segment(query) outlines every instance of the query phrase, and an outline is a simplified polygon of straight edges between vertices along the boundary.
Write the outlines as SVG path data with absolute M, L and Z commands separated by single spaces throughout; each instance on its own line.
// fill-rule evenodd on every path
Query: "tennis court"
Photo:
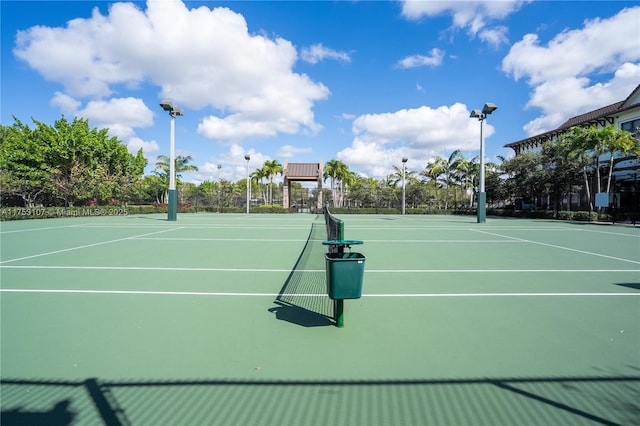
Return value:
M 345 301 L 345 328 L 334 327 L 332 301 L 326 296 L 323 216 L 305 215 L 182 214 L 175 223 L 166 221 L 166 216 L 83 217 L 1 223 L 1 424 L 216 425 L 413 425 L 640 424 L 640 228 L 562 222 L 488 218 L 483 225 L 468 216 L 404 216 L 344 215 L 345 238 L 365 241 L 352 249 L 366 255 L 363 298 Z

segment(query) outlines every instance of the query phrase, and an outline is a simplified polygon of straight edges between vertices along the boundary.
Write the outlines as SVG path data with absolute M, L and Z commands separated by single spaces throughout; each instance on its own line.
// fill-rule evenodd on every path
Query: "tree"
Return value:
M 628 132 L 610 125 L 605 127 L 591 126 L 587 128 L 573 127 L 559 139 L 563 144 L 567 144 L 569 148 L 569 157 L 578 162 L 582 169 L 585 186 L 591 209 L 593 208 L 588 173 L 592 168 L 595 172 L 596 193 L 602 192 L 601 163 L 603 159 L 608 160 L 608 168 L 605 192 L 610 193 L 614 166 L 617 159 L 623 159 L 632 154 L 639 155 L 640 148 L 636 139 Z
M 15 123 L 12 130 L 3 128 L 2 161 L 3 184 L 17 195 L 22 197 L 26 205 L 32 204 L 39 193 L 46 194 L 50 198 L 64 200 L 65 206 L 71 206 L 80 200 L 92 198 L 118 198 L 128 195 L 129 184 L 138 180 L 142 174 L 146 160 L 141 154 L 135 157 L 128 153 L 127 149 L 116 137 L 109 137 L 107 129 L 90 128 L 88 120 L 75 118 L 71 123 L 63 116 L 51 126 L 32 118 L 36 128 L 32 130 L 14 118 Z
M 25 207 L 32 207 L 40 195 L 49 188 L 49 168 L 46 162 L 47 151 L 37 141 L 32 130 L 15 117 L 13 126 L 0 126 L 0 188 L 3 195 L 15 195 L 21 198 Z
M 269 189 L 269 203 L 273 205 L 273 178 L 278 174 L 282 174 L 283 170 L 282 165 L 276 160 L 266 160 L 263 166 L 263 171 L 265 175 L 269 180 L 270 184 Z
M 444 176 L 446 168 L 446 161 L 443 157 L 437 156 L 428 162 L 424 170 L 419 174 L 424 177 L 423 182 L 430 184 L 434 187 L 435 191 L 435 198 L 439 199 L 438 188 L 444 188 L 444 183 L 442 177 Z M 438 208 L 440 206 L 438 200 Z
M 448 209 L 450 190 L 454 189 L 454 205 L 456 201 L 456 193 L 455 188 L 456 184 L 455 165 L 457 160 L 462 154 L 460 150 L 456 150 L 450 155 L 448 159 L 438 156 L 428 163 L 422 175 L 428 178 L 433 179 L 437 182 L 439 187 L 445 189 L 444 203 L 444 208 Z
M 516 198 L 521 198 L 523 203 L 533 203 L 538 195 L 542 192 L 542 188 L 545 181 L 545 174 L 542 165 L 542 154 L 539 152 L 525 152 L 507 161 L 503 165 L 507 177 L 507 183 L 511 188 Z
M 164 201 L 163 197 L 166 193 L 167 187 L 164 181 L 160 176 L 154 174 L 145 176 L 142 180 L 142 184 L 143 192 L 147 195 L 147 199 L 153 200 L 156 203 L 160 203 Z
M 215 205 L 215 202 L 218 197 L 217 197 L 219 185 L 215 182 L 207 180 L 203 182 L 198 186 L 198 190 L 203 196 L 205 201 L 205 205 L 211 206 Z
M 611 188 L 611 184 L 615 158 L 617 153 L 623 159 L 630 154 L 640 155 L 640 146 L 637 141 L 629 132 L 622 130 L 611 125 L 603 128 L 598 132 L 598 136 L 603 139 L 606 152 L 609 154 L 609 167 L 606 192 L 609 193 Z
M 475 192 L 475 188 L 477 188 L 479 184 L 479 165 L 476 158 L 468 161 L 460 151 L 456 151 L 457 155 L 453 157 L 453 161 L 450 166 L 450 173 L 454 178 L 458 186 L 464 191 L 472 189 L 469 200 L 469 207 L 472 206 Z M 474 176 L 476 181 L 474 185 Z
M 589 170 L 593 169 L 592 160 L 592 155 L 583 143 L 581 129 L 576 127 L 543 144 L 541 153 L 543 166 L 547 174 L 546 184 L 553 189 L 555 196 L 555 210 L 559 210 L 561 198 L 570 193 L 572 186 L 578 183 L 582 174 L 589 209 L 593 211 L 593 204 L 591 186 L 589 178 Z
M 331 180 L 332 201 L 334 207 L 339 207 L 343 205 L 342 201 L 343 197 L 342 191 L 338 192 L 338 183 L 343 181 L 344 178 L 348 175 L 349 171 L 348 166 L 340 160 L 332 159 L 325 164 L 323 175 L 323 180 L 326 181 L 330 176 Z
M 264 188 L 263 179 L 267 178 L 267 176 L 266 172 L 263 168 L 259 168 L 254 171 L 251 175 L 252 180 L 258 184 L 259 184 L 260 192 L 262 200 L 266 203 L 266 195 Z
M 397 198 L 401 198 L 403 178 L 403 169 L 397 166 L 393 166 L 394 172 L 387 176 L 386 180 L 387 184 L 393 187 L 400 195 L 397 196 Z M 416 171 L 404 170 L 405 196 L 407 191 L 407 185 L 410 180 L 415 179 Z
M 167 198 L 167 193 L 170 180 L 170 158 L 164 155 L 160 155 L 157 157 L 156 166 L 154 172 L 157 175 L 162 178 L 165 185 L 166 190 L 163 196 L 163 203 Z M 176 175 L 176 186 L 180 183 L 181 173 L 186 172 L 198 171 L 198 167 L 187 164 L 194 159 L 190 156 L 176 156 L 174 160 L 174 168 Z

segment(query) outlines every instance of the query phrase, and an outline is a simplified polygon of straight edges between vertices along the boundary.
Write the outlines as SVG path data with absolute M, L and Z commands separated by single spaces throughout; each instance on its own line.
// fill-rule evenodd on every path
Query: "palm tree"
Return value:
M 263 180 L 267 177 L 265 172 L 264 169 L 260 168 L 254 171 L 250 176 L 253 182 L 257 183 L 256 184 L 260 189 L 260 196 L 265 203 L 266 203 L 266 195 L 264 189 L 264 185 Z
M 637 141 L 629 132 L 622 130 L 611 125 L 600 129 L 598 135 L 603 139 L 606 150 L 609 154 L 609 167 L 606 193 L 610 192 L 610 188 L 612 179 L 612 174 L 614 166 L 614 158 L 616 153 L 622 154 L 624 157 L 631 153 L 635 153 L 637 156 L 640 152 L 640 148 Z
M 176 175 L 176 184 L 179 184 L 179 180 L 181 177 L 180 172 L 187 172 L 198 171 L 197 166 L 187 164 L 194 159 L 190 156 L 177 156 L 174 160 L 174 168 Z M 156 165 L 154 173 L 163 179 L 168 190 L 170 170 L 170 158 L 164 155 L 159 155 L 157 158 Z M 165 193 L 165 199 L 167 198 Z
M 182 176 L 178 173 L 187 172 L 198 171 L 197 166 L 187 164 L 194 159 L 190 156 L 177 156 L 174 160 L 175 167 L 176 179 L 178 179 Z M 169 157 L 160 154 L 157 158 L 155 173 L 160 176 L 164 178 L 168 184 L 169 180 L 170 167 L 169 165 L 170 161 Z
M 267 160 L 264 164 L 262 169 L 265 175 L 269 180 L 270 184 L 269 189 L 269 200 L 270 204 L 273 204 L 273 180 L 274 176 L 278 174 L 282 174 L 283 171 L 282 166 L 277 160 Z
M 327 178 L 331 177 L 332 196 L 334 208 L 342 205 L 341 200 L 342 197 L 339 197 L 337 193 L 337 183 L 341 182 L 345 179 L 349 172 L 348 166 L 339 160 L 332 159 L 326 163 L 324 168 L 323 177 L 325 182 Z
M 433 182 L 435 189 L 435 196 L 438 201 L 438 208 L 440 208 L 438 193 L 438 189 L 443 187 L 442 179 L 445 169 L 446 160 L 439 156 L 437 156 L 427 163 L 424 170 L 420 173 L 425 179 L 425 183 Z
M 473 176 L 479 176 L 479 164 L 475 161 L 476 159 L 467 160 L 461 152 L 457 151 L 458 154 L 451 166 L 458 183 L 463 191 L 474 187 L 473 182 Z M 469 202 L 469 207 L 471 207 L 473 203 L 473 196 L 474 192 L 472 192 Z
M 346 175 L 341 179 L 341 182 L 344 186 L 343 200 L 343 205 L 342 205 L 344 208 L 344 201 L 348 200 L 349 199 L 350 191 L 353 186 L 359 177 L 354 172 L 350 171 L 348 171 Z
M 445 209 L 448 209 L 449 197 L 449 190 L 454 187 L 456 183 L 455 168 L 455 163 L 462 154 L 460 150 L 456 150 L 450 155 L 448 159 L 438 156 L 437 156 L 428 164 L 422 174 L 432 179 L 436 180 L 440 187 L 445 189 Z M 455 190 L 454 192 L 454 205 L 455 203 Z

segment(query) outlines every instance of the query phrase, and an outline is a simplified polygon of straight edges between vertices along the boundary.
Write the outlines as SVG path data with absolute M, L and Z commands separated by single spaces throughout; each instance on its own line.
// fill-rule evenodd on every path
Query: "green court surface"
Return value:
M 338 216 L 345 221 L 345 239 L 365 241 L 352 249 L 366 256 L 362 299 L 345 300 L 344 328 L 334 326 L 332 301 L 326 296 L 324 218 L 313 215 L 180 214 L 174 223 L 162 216 L 84 217 L 1 223 L 0 289 L 1 329 L 0 361 L 2 424 L 111 425 L 473 425 L 640 424 L 640 228 L 560 222 L 488 218 L 483 224 L 468 216 Z

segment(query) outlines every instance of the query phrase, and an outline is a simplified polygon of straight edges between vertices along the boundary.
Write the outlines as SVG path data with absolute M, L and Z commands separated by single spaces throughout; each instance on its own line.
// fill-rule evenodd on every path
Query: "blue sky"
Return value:
M 313 162 L 339 159 L 360 175 L 383 178 L 407 156 L 409 170 L 422 171 L 430 158 L 460 149 L 469 159 L 479 154 L 479 121 L 469 118 L 470 111 L 492 101 L 499 107 L 484 124 L 487 160 L 513 154 L 502 145 L 554 128 L 572 116 L 625 99 L 640 82 L 640 3 L 623 1 L 281 1 L 203 1 L 155 0 L 146 2 L 60 1 L 1 1 L 1 123 L 10 126 L 14 116 L 29 124 L 32 117 L 50 124 L 62 116 L 87 118 L 93 127 L 106 127 L 133 151 L 143 147 L 152 171 L 157 155 L 169 155 L 170 118 L 157 104 L 166 97 L 185 110 L 185 116 L 176 118 L 176 152 L 181 155 L 191 155 L 200 172 L 183 175 L 186 180 L 242 179 L 246 173 L 245 153 L 251 155 L 250 170 L 258 168 L 267 160 Z

